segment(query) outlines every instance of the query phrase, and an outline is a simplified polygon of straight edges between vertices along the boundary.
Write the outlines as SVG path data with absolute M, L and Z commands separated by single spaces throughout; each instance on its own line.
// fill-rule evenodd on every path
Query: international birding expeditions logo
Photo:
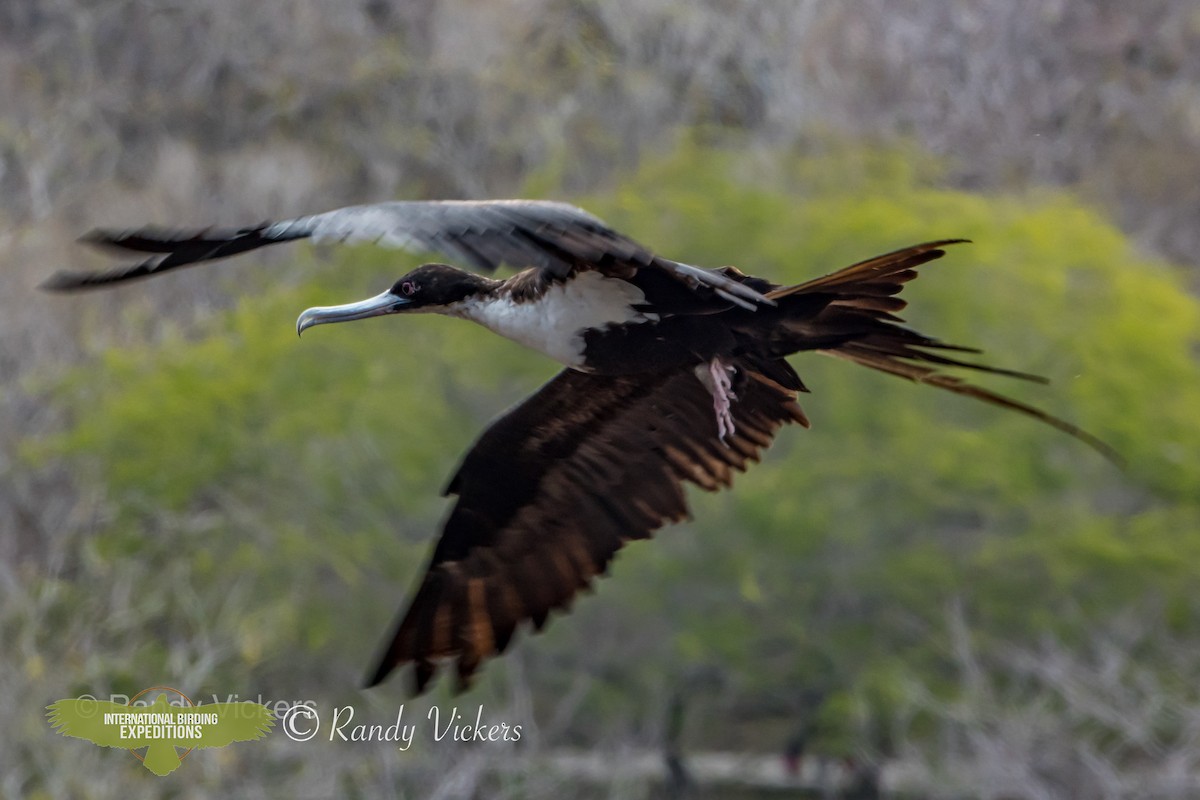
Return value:
M 197 705 L 179 690 L 160 686 L 144 690 L 126 703 L 99 700 L 90 696 L 61 700 L 47 707 L 49 723 L 59 734 L 84 739 L 100 746 L 127 749 L 153 773 L 164 776 L 174 771 L 193 749 L 223 747 L 235 742 L 256 740 L 265 736 L 274 724 L 275 716 L 265 705 L 253 702 L 219 702 Z M 144 748 L 144 755 L 136 752 Z

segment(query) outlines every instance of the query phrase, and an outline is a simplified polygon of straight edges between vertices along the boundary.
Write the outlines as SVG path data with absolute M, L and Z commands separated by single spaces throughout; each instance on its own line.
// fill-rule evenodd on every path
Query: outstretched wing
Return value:
M 551 610 L 568 606 L 574 595 L 605 570 L 617 550 L 628 540 L 647 538 L 663 524 L 686 519 L 688 511 L 682 483 L 688 481 L 712 491 L 731 484 L 734 474 L 757 460 L 782 424 L 807 421 L 795 398 L 801 382 L 785 361 L 736 362 L 742 376 L 733 410 L 737 432 L 723 444 L 718 438 L 710 393 L 691 371 L 603 378 L 565 369 L 529 399 L 494 423 L 471 449 L 446 490 L 458 496 L 424 576 L 368 683 L 375 686 L 399 665 L 414 662 L 417 694 L 424 690 L 439 661 L 455 660 L 460 688 L 465 687 L 484 659 L 503 652 L 519 623 L 529 619 L 540 630 Z
M 202 738 L 195 742 L 193 746 L 203 748 L 225 747 L 233 742 L 257 740 L 265 736 L 275 724 L 274 714 L 262 704 L 251 702 L 228 702 L 208 704 L 183 710 L 191 712 L 216 713 L 218 717 L 217 724 L 204 724 Z
M 105 713 L 127 713 L 138 710 L 127 705 L 84 697 L 59 701 L 47 707 L 49 723 L 58 733 L 87 740 L 99 746 L 133 749 L 149 746 L 152 739 L 120 738 L 121 726 L 104 723 Z
M 564 278 L 584 268 L 626 278 L 644 267 L 660 269 L 694 288 L 703 286 L 736 304 L 770 303 L 760 293 L 720 274 L 661 258 L 582 209 L 563 203 L 525 200 L 494 200 L 490 201 L 399 201 L 349 207 L 314 215 L 237 230 L 172 231 L 149 227 L 126 232 L 94 231 L 84 239 L 91 244 L 120 251 L 156 254 L 141 263 L 100 273 L 58 272 L 43 285 L 50 290 L 74 290 L 105 286 L 237 254 L 271 244 L 306 238 L 319 242 L 377 243 L 418 252 L 438 253 L 488 273 L 504 265 L 519 268 L 534 267 L 553 277 Z

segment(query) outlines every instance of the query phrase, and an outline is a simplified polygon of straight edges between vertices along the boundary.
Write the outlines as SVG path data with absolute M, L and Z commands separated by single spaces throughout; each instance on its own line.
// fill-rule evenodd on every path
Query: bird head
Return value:
M 454 307 L 471 297 L 491 289 L 499 282 L 444 264 L 425 264 L 398 279 L 386 292 L 361 301 L 336 306 L 308 308 L 297 318 L 297 334 L 314 325 L 363 319 L 370 317 L 399 313 L 450 313 Z

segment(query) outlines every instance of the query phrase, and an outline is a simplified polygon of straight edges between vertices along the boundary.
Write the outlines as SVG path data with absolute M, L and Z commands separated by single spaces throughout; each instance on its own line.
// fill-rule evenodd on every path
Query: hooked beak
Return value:
M 297 335 L 302 334 L 304 330 L 315 325 L 329 323 L 344 322 L 400 312 L 412 304 L 411 300 L 395 295 L 389 291 L 368 299 L 337 306 L 309 308 L 301 313 L 297 320 Z

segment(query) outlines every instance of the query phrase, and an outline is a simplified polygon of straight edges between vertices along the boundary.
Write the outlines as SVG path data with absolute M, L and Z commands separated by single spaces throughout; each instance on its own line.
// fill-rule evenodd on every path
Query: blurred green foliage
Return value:
M 984 377 L 989 385 L 1076 422 L 1115 446 L 1130 463 L 1122 474 L 1082 444 L 1025 418 L 815 355 L 793 360 L 813 394 L 802 399 L 814 429 L 784 431 L 764 461 L 724 495 L 693 493 L 696 521 L 627 549 L 596 593 L 517 653 L 538 707 L 548 708 L 587 675 L 578 722 L 562 734 L 580 740 L 651 726 L 666 685 L 689 691 L 689 737 L 709 744 L 778 746 L 792 716 L 814 714 L 826 749 L 851 750 L 888 718 L 913 679 L 951 695 L 957 684 L 945 609 L 960 604 L 982 651 L 1051 634 L 1070 642 L 1100 618 L 1135 610 L 1185 636 L 1200 636 L 1193 590 L 1200 558 L 1200 381 L 1195 380 L 1200 307 L 1169 266 L 1143 258 L 1101 217 L 1063 193 L 987 196 L 932 187 L 939 165 L 915 151 L 814 140 L 810 152 L 746 156 L 692 138 L 601 196 L 573 199 L 660 252 L 704 266 L 730 265 L 780 281 L 799 281 L 893 248 L 935 238 L 969 237 L 906 289 L 912 325 L 947 341 L 984 348 L 986 362 L 1050 376 L 1050 388 Z M 421 260 L 371 248 L 336 251 L 302 285 L 278 287 L 246 258 L 238 307 L 153 345 L 112 350 L 69 375 L 57 393 L 71 420 L 61 438 L 28 446 L 28 457 L 86 474 L 106 510 L 70 573 L 53 580 L 59 614 L 74 621 L 39 647 L 86 687 L 137 690 L 148 680 L 200 672 L 207 684 L 277 696 L 348 697 L 418 572 L 446 506 L 438 490 L 485 423 L 554 373 L 555 365 L 471 326 L 441 318 L 388 319 L 315 330 L 298 341 L 291 324 L 301 309 L 374 294 Z M 507 662 L 491 664 L 479 697 L 505 692 Z M 530 194 L 554 196 L 559 179 L 552 168 L 530 181 Z

